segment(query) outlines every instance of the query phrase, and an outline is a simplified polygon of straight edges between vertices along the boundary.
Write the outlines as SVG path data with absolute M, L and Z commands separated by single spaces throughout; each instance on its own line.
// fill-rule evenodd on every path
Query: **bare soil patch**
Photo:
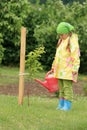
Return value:
M 53 93 L 48 92 L 48 90 L 47 90 L 42 86 L 38 84 L 38 83 L 34 81 L 35 82 L 29 82 L 25 83 L 24 90 L 24 96 L 27 96 L 29 94 L 31 96 L 41 96 L 46 95 L 48 97 L 52 97 L 56 95 Z M 0 86 L 0 94 L 8 95 L 17 96 L 18 94 L 19 88 L 18 84 L 12 84 L 8 85 Z M 73 88 L 74 94 L 80 95 L 84 95 L 84 89 L 83 91 L 84 81 L 78 81 L 77 83 L 73 84 Z

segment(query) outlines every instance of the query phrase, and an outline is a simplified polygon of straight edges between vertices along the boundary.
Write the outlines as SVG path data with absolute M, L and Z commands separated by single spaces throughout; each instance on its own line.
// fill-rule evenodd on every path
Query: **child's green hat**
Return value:
M 58 24 L 57 29 L 57 33 L 60 34 L 67 34 L 73 31 L 74 30 L 74 26 L 73 26 L 70 24 L 66 22 L 60 22 L 62 23 Z

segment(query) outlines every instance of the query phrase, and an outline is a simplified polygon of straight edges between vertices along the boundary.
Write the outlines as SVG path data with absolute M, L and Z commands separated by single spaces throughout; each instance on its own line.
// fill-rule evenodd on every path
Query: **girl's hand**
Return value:
M 54 71 L 53 67 L 52 69 L 47 72 L 47 75 L 52 74 Z
M 54 68 L 53 68 L 49 71 L 54 72 Z
M 77 80 L 78 72 L 72 72 L 72 76 L 73 82 L 76 82 Z
M 79 73 L 76 72 L 72 72 L 73 76 L 75 76 Z

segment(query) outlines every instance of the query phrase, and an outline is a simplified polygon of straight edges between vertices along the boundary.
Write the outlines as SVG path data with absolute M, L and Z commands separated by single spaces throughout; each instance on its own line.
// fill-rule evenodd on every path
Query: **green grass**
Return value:
M 11 84 L 18 83 L 19 77 L 19 69 L 18 68 L 6 67 L 0 67 L 0 85 L 6 85 Z
M 12 68 L 14 67 L 0 67 L 0 85 L 5 85 L 18 83 L 19 81 L 19 68 L 14 68 L 16 67 Z M 41 73 L 37 72 L 39 73 L 34 74 L 34 78 L 38 78 L 42 80 L 45 78 L 46 72 L 39 72 Z M 87 76 L 85 75 L 83 75 L 79 74 L 79 78 L 77 79 L 87 81 Z M 31 79 L 31 76 L 27 75 L 24 76 L 25 80 L 26 81 L 27 81 Z M 29 71 L 27 70 L 25 70 L 25 73 L 29 73 Z
M 64 111 L 56 110 L 57 104 L 58 103 L 57 98 L 49 98 L 51 99 L 44 97 L 30 97 L 30 106 L 27 105 L 27 97 L 24 98 L 24 102 L 23 105 L 19 106 L 18 103 L 18 98 L 13 96 L 7 96 L 1 95 L 0 98 L 0 130 L 87 130 L 87 98 L 85 97 L 77 97 L 77 100 L 73 101 L 72 111 Z
M 16 67 L 12 68 L 14 67 L 0 67 L 0 85 L 6 85 L 11 84 L 15 84 L 19 82 L 19 70 L 20 72 L 19 68 L 14 68 Z M 38 78 L 39 76 L 40 79 L 44 79 L 46 73 L 44 72 L 39 72 L 41 73 L 36 73 L 34 76 L 34 78 Z M 30 80 L 31 78 L 31 76 L 27 75 L 25 75 L 24 78 L 25 78 L 25 82 Z M 25 73 L 29 73 L 28 70 L 25 70 Z
M 80 80 L 87 81 L 87 75 L 85 75 L 79 74 L 78 80 L 79 79 Z
M 10 96 L 0 95 L 0 130 L 87 130 L 87 97 L 78 97 L 80 96 L 75 97 L 74 102 L 73 100 L 72 110 L 70 111 L 64 111 L 56 110 L 57 105 L 58 103 L 57 98 L 47 98 L 46 96 L 40 97 L 30 97 L 29 100 L 30 105 L 28 107 L 28 101 L 27 97 L 24 98 L 24 102 L 23 105 L 19 106 L 18 103 L 18 97 L 12 96 Z M 14 83 L 18 83 L 19 77 L 19 68 L 15 68 L 1 67 L 0 70 L 0 85 L 5 85 Z M 42 79 L 45 77 L 45 73 L 46 72 L 36 73 L 35 77 L 40 77 L 38 78 Z M 86 77 L 85 75 L 79 75 L 79 80 L 83 80 L 87 78 Z M 28 80 L 29 76 L 25 76 L 25 80 Z

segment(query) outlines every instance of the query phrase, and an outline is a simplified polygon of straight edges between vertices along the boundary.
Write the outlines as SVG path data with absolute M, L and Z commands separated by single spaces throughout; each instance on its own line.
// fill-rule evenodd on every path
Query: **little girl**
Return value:
M 58 78 L 59 88 L 59 102 L 58 109 L 63 110 L 70 110 L 71 108 L 72 101 L 73 97 L 73 93 L 72 84 L 73 82 L 77 82 L 78 70 L 79 70 L 80 62 L 80 52 L 78 42 L 78 37 L 77 35 L 73 33 L 74 27 L 70 24 L 65 22 L 61 22 L 57 27 L 57 32 L 60 37 L 59 41 L 58 42 L 56 50 L 56 54 L 52 65 L 52 70 L 54 73 L 54 77 Z

